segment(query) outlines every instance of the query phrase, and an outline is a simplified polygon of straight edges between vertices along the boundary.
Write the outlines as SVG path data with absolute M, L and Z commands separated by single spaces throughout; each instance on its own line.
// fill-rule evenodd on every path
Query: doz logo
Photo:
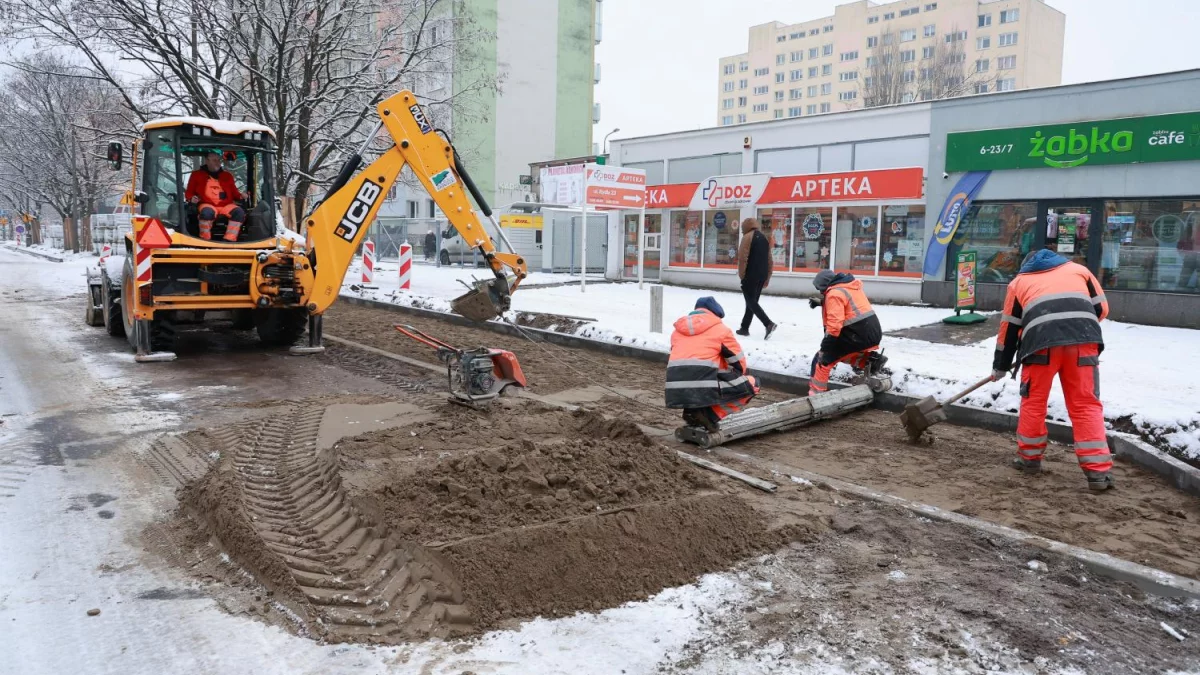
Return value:
M 753 196 L 753 188 L 749 185 L 722 185 L 715 179 L 710 179 L 702 189 L 702 197 L 710 207 L 715 208 L 725 202 L 737 202 L 751 200 Z

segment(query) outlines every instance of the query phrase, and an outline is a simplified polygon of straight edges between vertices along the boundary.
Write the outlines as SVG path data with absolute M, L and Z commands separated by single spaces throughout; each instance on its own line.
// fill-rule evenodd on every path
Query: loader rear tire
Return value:
M 101 288 L 102 314 L 103 324 L 108 334 L 113 337 L 125 337 L 124 323 L 121 315 L 120 296 L 121 292 L 120 288 L 114 288 L 112 281 L 106 273 L 102 278 Z
M 123 269 L 123 276 L 121 280 L 121 298 L 120 311 L 122 327 L 122 332 L 132 348 L 137 349 L 137 334 L 135 321 L 130 314 L 133 303 L 133 293 L 135 293 L 134 281 L 136 279 L 132 264 L 132 257 L 126 257 Z
M 305 309 L 272 309 L 258 309 L 254 311 L 254 319 L 256 330 L 262 343 L 268 346 L 292 346 L 304 332 L 308 316 Z
M 97 285 L 89 285 L 88 292 L 87 305 L 85 311 L 85 323 L 89 326 L 95 327 L 104 325 L 104 319 L 102 307 L 102 288 Z
M 235 330 L 244 331 L 252 330 L 256 328 L 255 317 L 256 310 L 248 309 L 233 310 L 232 328 Z

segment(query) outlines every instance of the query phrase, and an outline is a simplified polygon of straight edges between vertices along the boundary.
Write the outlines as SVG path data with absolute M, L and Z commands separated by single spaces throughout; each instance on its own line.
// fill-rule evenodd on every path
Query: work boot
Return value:
M 1042 470 L 1042 464 L 1041 460 L 1030 460 L 1018 457 L 1013 460 L 1012 465 L 1015 469 L 1028 473 L 1040 473 Z
M 716 432 L 719 428 L 717 425 L 703 409 L 685 409 L 683 413 L 683 421 L 689 426 L 702 428 L 710 432 Z
M 242 227 L 242 223 L 230 222 L 228 224 L 223 239 L 228 242 L 237 242 Z
M 213 226 L 213 221 L 199 221 L 200 238 L 211 241 L 212 235 L 211 231 Z
M 735 331 L 735 333 L 740 336 L 747 337 L 750 335 L 750 334 L 748 329 L 744 329 L 740 328 Z
M 1093 474 L 1088 475 L 1088 486 L 1090 491 L 1099 493 L 1115 487 L 1115 483 L 1110 473 L 1106 471 L 1101 473 Z
M 868 358 L 867 371 L 868 375 L 879 375 L 888 361 L 888 359 L 881 351 L 873 351 L 868 353 Z
M 769 340 L 774 332 L 775 332 L 778 326 L 774 323 L 767 326 L 765 335 L 764 340 Z

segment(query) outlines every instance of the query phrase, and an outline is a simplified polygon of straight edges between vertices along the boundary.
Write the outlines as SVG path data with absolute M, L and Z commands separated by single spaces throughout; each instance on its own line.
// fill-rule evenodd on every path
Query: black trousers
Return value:
M 771 321 L 759 304 L 759 300 L 766 281 L 743 280 L 741 286 L 746 305 L 745 311 L 740 328 L 744 331 L 748 331 L 755 316 L 763 323 L 764 327 L 772 325 Z

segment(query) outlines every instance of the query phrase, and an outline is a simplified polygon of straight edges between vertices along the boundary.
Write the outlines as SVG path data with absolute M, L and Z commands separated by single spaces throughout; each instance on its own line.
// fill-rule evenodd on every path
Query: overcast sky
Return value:
M 834 6 L 848 1 L 818 0 L 603 0 L 603 41 L 597 48 L 597 59 L 602 65 L 602 83 L 595 90 L 602 109 L 601 123 L 595 126 L 596 142 L 615 127 L 622 129 L 612 139 L 714 126 L 716 122 L 718 58 L 747 51 L 748 27 L 774 20 L 789 24 L 833 15 Z M 1200 67 L 1200 0 L 1047 0 L 1049 4 L 1067 15 L 1063 83 L 1078 83 Z

